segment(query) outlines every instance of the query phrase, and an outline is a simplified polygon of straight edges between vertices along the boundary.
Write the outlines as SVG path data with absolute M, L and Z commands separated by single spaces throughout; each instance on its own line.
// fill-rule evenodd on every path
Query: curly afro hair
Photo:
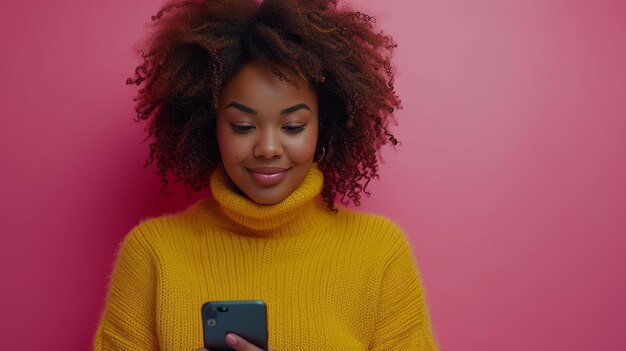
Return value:
M 396 123 L 392 113 L 402 105 L 394 89 L 394 72 L 391 61 L 396 44 L 391 37 L 375 29 L 375 18 L 348 8 L 339 8 L 333 0 L 266 0 L 260 3 L 255 0 L 216 0 L 184 1 L 177 0 L 168 2 L 152 19 L 151 30 L 139 50 L 143 60 L 126 84 L 140 86 L 136 100 L 137 121 L 148 120 L 148 139 L 153 137 L 145 167 L 157 160 L 158 173 L 163 183 L 162 193 L 168 183 L 168 171 L 196 191 L 208 188 L 210 172 L 221 163 L 215 134 L 216 112 L 219 93 L 229 78 L 248 62 L 260 62 L 268 66 L 281 79 L 294 84 L 289 78 L 297 75 L 313 87 L 318 95 L 320 126 L 317 146 L 319 152 L 324 146 L 325 156 L 318 166 L 324 175 L 322 197 L 330 209 L 335 210 L 334 203 L 338 195 L 341 202 L 359 205 L 362 193 L 369 195 L 366 188 L 371 179 L 378 177 L 379 150 L 385 143 L 399 144 L 389 130 L 390 123 Z

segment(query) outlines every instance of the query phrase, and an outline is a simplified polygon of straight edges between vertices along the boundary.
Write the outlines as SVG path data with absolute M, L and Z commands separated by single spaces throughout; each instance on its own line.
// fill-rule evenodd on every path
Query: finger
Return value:
M 237 335 L 232 333 L 228 333 L 225 337 L 226 343 L 237 351 L 263 351 L 263 350 L 244 339 Z

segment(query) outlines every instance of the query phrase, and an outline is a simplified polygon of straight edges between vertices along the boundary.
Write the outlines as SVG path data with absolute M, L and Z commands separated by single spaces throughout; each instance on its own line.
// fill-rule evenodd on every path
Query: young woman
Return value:
M 391 58 L 395 42 L 373 28 L 374 18 L 337 6 L 333 1 L 255 0 L 208 0 L 171 2 L 153 18 L 155 25 L 147 40 L 142 63 L 128 83 L 140 86 L 137 106 L 138 120 L 149 120 L 151 143 L 148 164 L 155 160 L 165 187 L 170 172 L 197 191 L 210 187 L 213 197 L 197 202 L 180 213 L 144 220 L 126 236 L 117 258 L 104 311 L 94 341 L 94 350 L 193 350 L 203 347 L 200 307 L 207 301 L 262 300 L 267 304 L 270 345 L 277 351 L 336 350 L 437 350 L 416 263 L 403 232 L 389 219 L 339 208 L 334 201 L 359 203 L 369 181 L 377 176 L 378 152 L 382 144 L 397 142 L 387 129 L 400 102 L 394 91 Z M 260 350 L 237 335 L 230 334 L 224 339 L 236 350 Z

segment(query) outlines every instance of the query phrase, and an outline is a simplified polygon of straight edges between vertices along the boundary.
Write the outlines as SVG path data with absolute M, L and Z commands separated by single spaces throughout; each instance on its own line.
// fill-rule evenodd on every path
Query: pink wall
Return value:
M 626 114 L 626 7 L 622 1 L 484 0 L 368 1 L 359 2 L 399 41 L 397 85 L 405 106 L 399 114 L 401 126 L 396 132 L 404 144 L 397 152 L 387 151 L 382 179 L 371 187 L 375 195 L 363 207 L 392 217 L 408 231 L 420 264 L 436 332 L 443 350 L 626 350 L 626 281 L 626 160 L 625 156 Z M 14 2 L 4 7 L 0 28 L 0 80 L 1 230 L 5 242 L 0 247 L 1 340 L 4 350 L 89 350 L 117 243 L 141 217 L 182 209 L 189 201 L 180 190 L 165 199 L 158 194 L 160 183 L 153 173 L 142 169 L 147 147 L 142 141 L 142 127 L 132 122 L 132 90 L 123 84 L 137 62 L 129 49 L 161 1 L 118 0 L 95 2 L 63 0 L 52 2 Z

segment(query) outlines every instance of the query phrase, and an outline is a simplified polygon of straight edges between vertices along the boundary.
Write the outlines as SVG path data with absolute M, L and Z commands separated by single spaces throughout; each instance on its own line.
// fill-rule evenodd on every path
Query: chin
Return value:
M 271 205 L 276 204 L 280 202 L 289 196 L 292 192 L 283 192 L 271 194 L 272 190 L 268 189 L 266 190 L 268 193 L 264 194 L 260 194 L 264 191 L 256 191 L 250 192 L 246 194 L 250 199 L 257 203 L 264 205 Z
M 271 205 L 279 203 L 291 195 L 305 179 L 310 167 L 301 167 L 295 166 L 288 171 L 286 176 L 280 183 L 272 185 L 267 185 L 259 184 L 249 173 L 244 166 L 242 171 L 238 173 L 236 179 L 238 182 L 233 181 L 240 191 L 244 194 L 251 200 L 259 204 L 266 205 Z
M 283 200 L 284 199 L 268 199 L 263 198 L 259 199 L 253 199 L 254 201 L 255 202 L 262 205 L 271 205 L 276 204 Z

